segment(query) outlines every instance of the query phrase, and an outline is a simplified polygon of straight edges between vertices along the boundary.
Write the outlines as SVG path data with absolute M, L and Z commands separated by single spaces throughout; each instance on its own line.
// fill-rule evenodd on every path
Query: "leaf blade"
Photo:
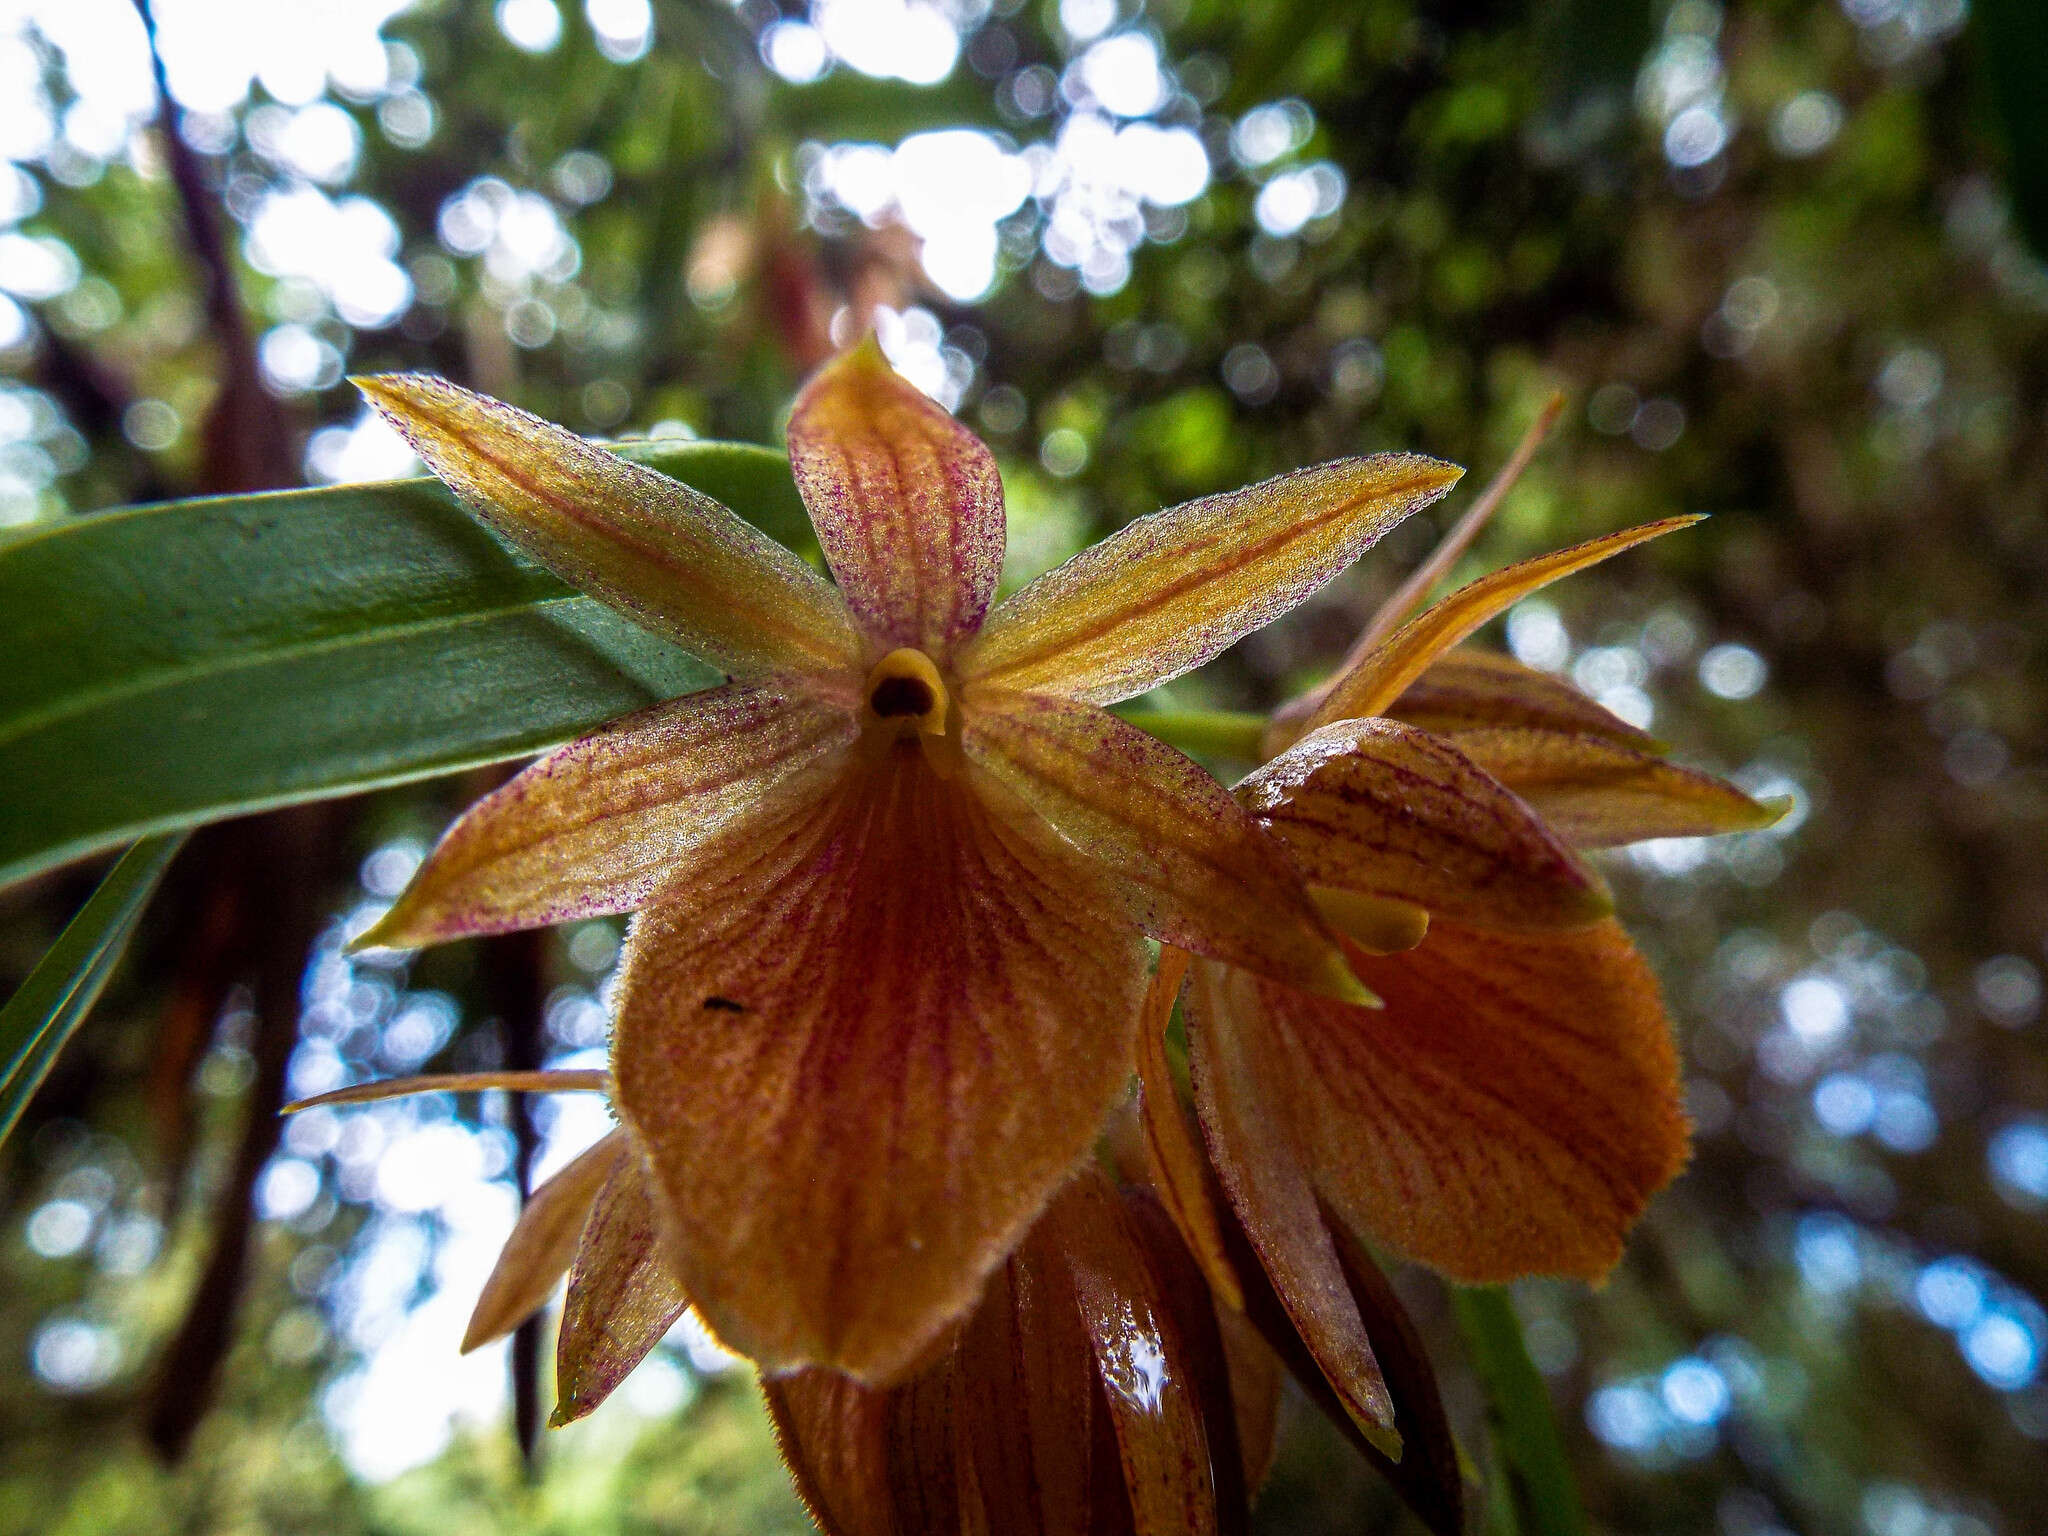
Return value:
M 141 841 L 120 859 L 0 1013 L 0 1143 L 10 1134 L 62 1049 L 89 1012 L 124 951 L 142 911 L 184 838 L 171 835 Z
M 574 591 L 479 527 L 433 480 L 418 480 L 131 508 L 61 524 L 0 546 L 0 775 L 11 787 L 0 829 L 0 885 L 144 836 L 257 810 L 346 794 L 525 756 L 569 739 L 602 720 L 718 681 L 712 669 Z M 725 443 L 622 449 L 742 508 L 762 527 L 807 550 L 808 527 L 784 458 L 768 450 Z
M 1482 1384 L 1499 1462 L 1496 1472 L 1506 1486 L 1504 1499 L 1496 1489 L 1496 1506 L 1513 1511 L 1513 1529 L 1522 1536 L 1587 1536 L 1585 1516 L 1544 1382 L 1528 1353 L 1508 1291 L 1499 1287 L 1456 1287 L 1453 1291 L 1454 1313 L 1473 1367 Z

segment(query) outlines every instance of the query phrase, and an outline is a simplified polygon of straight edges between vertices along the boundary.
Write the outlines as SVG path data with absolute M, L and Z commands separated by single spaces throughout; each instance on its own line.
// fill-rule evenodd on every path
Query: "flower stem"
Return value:
M 1496 1449 L 1491 1527 L 1505 1536 L 1587 1536 L 1585 1518 L 1546 1385 L 1528 1353 L 1521 1325 L 1508 1292 L 1500 1287 L 1453 1288 L 1454 1311 L 1470 1362 L 1484 1389 L 1489 1423 Z
M 1135 709 L 1117 712 L 1129 723 L 1167 743 L 1191 754 L 1227 758 L 1255 763 L 1264 760 L 1260 744 L 1268 722 L 1263 715 L 1237 711 L 1170 709 Z

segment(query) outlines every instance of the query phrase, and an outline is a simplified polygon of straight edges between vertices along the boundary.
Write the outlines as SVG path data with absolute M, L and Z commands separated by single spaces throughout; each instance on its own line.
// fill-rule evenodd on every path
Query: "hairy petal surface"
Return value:
M 1242 782 L 1236 793 L 1251 812 L 1286 844 L 1307 879 L 1319 886 L 1397 899 L 1451 919 L 1512 928 L 1570 927 L 1596 921 L 1613 909 L 1603 883 L 1554 837 L 1530 808 L 1445 739 L 1384 718 L 1341 721 L 1319 729 Z
M 1410 454 L 1385 454 L 1324 464 L 1143 517 L 1029 584 L 999 607 L 960 658 L 961 674 L 1002 688 L 1048 692 L 1102 704 L 1132 697 L 1195 668 L 1286 612 L 1334 577 L 1407 515 L 1443 496 L 1463 471 L 1436 460 Z
M 1297 1118 L 1296 1094 L 1280 1042 L 1255 1008 L 1262 994 L 1307 996 L 1214 962 L 1195 963 L 1185 1001 L 1193 1095 L 1213 1164 L 1264 1273 L 1269 1276 L 1290 1321 L 1360 1432 L 1384 1454 L 1397 1455 L 1400 1443 L 1391 1396 L 1318 1203 Z
M 969 758 L 1013 790 L 1083 852 L 1110 871 L 1127 907 L 1147 932 L 1167 943 L 1231 961 L 1304 987 L 1356 999 L 1360 990 L 1285 854 L 1217 781 L 1178 751 L 1093 705 L 1059 698 L 976 687 L 969 695 L 961 743 Z
M 1335 681 L 1304 729 L 1312 730 L 1337 720 L 1381 715 L 1444 653 L 1492 618 L 1536 590 L 1634 546 L 1700 521 L 1696 515 L 1658 521 L 1505 567 L 1475 581 L 1428 608 L 1379 645 Z
M 825 800 L 724 838 L 639 918 L 629 939 L 614 1036 L 616 1106 L 651 1162 L 672 1267 L 717 1334 L 772 1372 L 818 1363 L 876 1382 L 896 1378 L 975 1297 L 983 1280 L 1086 1151 L 1126 1076 L 1144 974 L 1143 944 L 1106 882 L 1027 809 L 968 763 L 944 778 L 912 741 L 870 757 Z
M 1006 543 L 1003 494 L 994 458 L 974 434 L 892 369 L 872 337 L 825 365 L 800 392 L 788 425 L 788 443 L 793 470 L 826 557 L 857 620 L 882 650 L 913 646 L 940 658 L 979 627 L 997 586 Z
M 1611 713 L 1563 678 L 1527 666 L 1511 657 L 1476 647 L 1458 647 L 1438 657 L 1388 706 L 1387 715 L 1444 736 L 1480 728 L 1523 727 L 1595 737 L 1646 752 L 1658 751 L 1655 739 Z
M 356 381 L 367 398 L 400 431 L 428 465 L 480 519 L 567 581 L 737 676 L 799 675 L 850 668 L 859 661 L 859 642 L 843 599 L 796 556 L 710 498 L 653 470 L 627 462 L 574 434 L 495 400 L 427 375 L 391 374 Z
M 558 1281 L 569 1271 L 581 1235 L 601 1189 L 626 1152 L 623 1135 L 614 1130 L 537 1188 L 528 1198 L 472 1313 L 461 1347 L 464 1354 L 512 1333 L 544 1304 Z
M 788 798 L 818 798 L 860 732 L 851 713 L 798 692 L 750 684 L 732 684 L 661 704 L 615 721 L 538 761 L 468 810 L 450 829 L 385 918 L 357 941 L 359 946 L 415 947 L 465 935 L 499 932 L 638 908 L 675 872 L 675 865 L 727 828 L 772 816 Z
M 872 1388 L 838 1372 L 813 1368 L 761 1382 L 783 1455 L 801 1499 L 824 1536 L 961 1536 L 960 1486 L 954 1448 L 955 1393 L 953 1373 L 940 1369 L 896 1388 Z
M 1651 838 L 1702 836 L 1761 829 L 1777 822 L 1785 807 L 1757 802 L 1728 781 L 1603 738 L 1533 728 L 1499 727 L 1460 732 L 1457 746 L 1490 774 L 1527 802 L 1562 839 L 1578 848 L 1610 847 Z
M 619 1156 L 592 1210 L 575 1255 L 558 1335 L 556 1369 L 558 1401 L 549 1423 L 557 1427 L 588 1415 L 614 1391 L 678 1320 L 689 1303 L 663 1259 L 644 1166 L 635 1152 Z M 617 1131 L 607 1140 L 625 1138 Z
M 1536 1273 L 1598 1280 L 1617 1262 L 1627 1231 L 1688 1156 L 1675 1053 L 1653 976 L 1612 920 L 1584 929 L 1535 935 L 1502 933 L 1438 923 L 1417 949 L 1385 958 L 1354 954 L 1354 964 L 1387 1002 L 1383 1011 L 1344 1007 L 1234 972 L 1211 992 L 1215 1013 L 1238 1024 L 1263 1019 L 1289 1075 L 1274 1074 L 1272 1091 L 1286 1095 L 1306 1163 L 1323 1198 L 1352 1228 L 1463 1283 L 1496 1283 Z

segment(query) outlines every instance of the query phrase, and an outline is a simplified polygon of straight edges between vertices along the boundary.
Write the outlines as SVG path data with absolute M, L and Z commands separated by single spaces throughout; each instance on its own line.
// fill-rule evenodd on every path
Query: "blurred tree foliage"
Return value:
M 2048 1504 L 2048 1077 L 2040 998 L 2048 908 L 2048 271 L 2023 235 L 2040 229 L 2040 23 L 2019 0 L 1615 0 L 1561 4 L 1175 0 L 988 1 L 429 0 L 342 26 L 289 6 L 248 36 L 206 7 L 162 8 L 170 112 L 106 85 L 148 55 L 125 5 L 0 9 L 10 168 L 0 175 L 0 522 L 32 523 L 175 493 L 402 471 L 342 380 L 343 369 L 432 368 L 595 435 L 688 434 L 769 442 L 801 372 L 871 313 L 892 353 L 997 446 L 1012 499 L 1014 578 L 1159 505 L 1342 453 L 1407 445 L 1490 470 L 1553 388 L 1574 407 L 1473 564 L 1684 510 L 1714 518 L 1514 613 L 1506 641 L 1754 789 L 1797 796 L 1788 826 L 1715 845 L 1650 844 L 1615 873 L 1683 1024 L 1699 1153 L 1601 1294 L 1538 1284 L 1517 1293 L 1599 1526 L 1619 1531 L 1969 1536 L 2036 1529 Z M 338 958 L 334 922 L 380 896 L 479 783 L 472 778 L 202 835 L 184 858 L 110 994 L 8 1148 L 0 1204 L 0 1530 L 769 1531 L 804 1528 L 747 1387 L 686 1351 L 522 1468 L 499 1357 L 455 1365 L 479 1230 L 501 1230 L 515 1167 L 567 1118 L 528 1133 L 495 1105 L 432 1103 L 275 1136 L 275 1097 L 386 1072 L 591 1051 L 615 937 L 600 923 L 548 938 L 522 1002 L 476 945 L 382 970 Z M 1264 706 L 1326 665 L 1435 531 L 1411 527 L 1289 622 L 1172 690 L 1183 702 Z M 1398 1509 L 1308 1412 L 1297 1412 L 1260 1517 L 1271 1531 L 1396 1529 Z M 0 978 L 24 974 L 90 885 L 69 874 L 0 896 Z M 1477 1412 L 1440 1293 L 1415 1285 L 1459 1414 Z M 396 1354 L 412 1358 L 418 1425 L 377 1435 Z M 423 1192 L 406 1159 L 433 1152 L 463 1176 Z

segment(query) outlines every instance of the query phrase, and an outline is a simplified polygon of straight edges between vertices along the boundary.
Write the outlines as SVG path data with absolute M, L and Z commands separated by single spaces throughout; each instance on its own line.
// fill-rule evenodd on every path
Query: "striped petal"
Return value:
M 895 1388 L 871 1387 L 835 1371 L 809 1369 L 761 1382 L 781 1451 L 798 1493 L 821 1536 L 962 1536 L 963 1527 L 953 1428 L 956 1418 L 954 1374 L 940 1369 Z
M 1303 987 L 1357 1000 L 1361 993 L 1285 854 L 1217 781 L 1175 749 L 1093 705 L 1046 695 L 1010 693 L 978 687 L 969 696 L 961 742 L 969 758 L 1012 789 L 1090 858 L 1106 867 L 1140 927 L 1165 942 L 1245 966 Z
M 825 555 L 856 618 L 880 651 L 913 646 L 942 659 L 955 643 L 978 629 L 995 591 L 1006 545 L 1003 493 L 993 456 L 974 434 L 892 369 L 872 338 L 822 367 L 795 402 L 787 433 L 792 466 Z
M 1400 1444 L 1392 1398 L 1330 1234 L 1322 1220 L 1297 1113 L 1293 1083 L 1256 1003 L 1262 994 L 1306 996 L 1277 984 L 1253 981 L 1249 973 L 1206 961 L 1194 965 L 1185 1005 L 1195 1102 L 1215 1169 L 1250 1242 L 1293 1326 L 1359 1431 L 1382 1453 L 1398 1457 Z
M 1337 720 L 1375 716 L 1383 714 L 1444 652 L 1528 594 L 1643 542 L 1694 524 L 1700 517 L 1688 516 L 1662 520 L 1503 568 L 1477 580 L 1422 612 L 1366 655 L 1330 685 L 1321 705 L 1302 727 L 1303 734 Z
M 817 1363 L 877 1382 L 899 1376 L 974 1299 L 982 1283 L 1087 1149 L 1126 1076 L 1145 969 L 1142 942 L 1105 881 L 1012 796 L 968 765 L 943 777 L 909 740 L 870 757 L 826 798 L 725 838 L 635 923 L 619 988 L 613 1064 L 617 1108 L 649 1158 L 673 1270 L 719 1336 L 772 1372 Z
M 1215 1524 L 1221 1536 L 1242 1536 L 1249 1530 L 1251 1498 L 1269 1466 L 1282 1374 L 1271 1352 L 1245 1348 L 1235 1355 L 1228 1322 L 1243 1323 L 1243 1315 L 1212 1291 L 1203 1269 L 1186 1245 L 1174 1218 L 1148 1188 L 1127 1186 L 1120 1191 L 1124 1212 L 1139 1239 L 1173 1325 L 1181 1338 L 1209 1455 L 1209 1475 L 1214 1488 Z
M 1560 838 L 1579 849 L 1609 847 L 1652 838 L 1705 836 L 1767 828 L 1781 818 L 1787 808 L 1784 802 L 1759 803 L 1726 781 L 1603 738 L 1532 728 L 1498 727 L 1461 732 L 1455 739 L 1460 750 L 1534 809 Z
M 613 1131 L 576 1158 L 534 1191 L 526 1202 L 472 1313 L 461 1347 L 464 1354 L 509 1334 L 540 1309 L 570 1267 L 580 1238 L 600 1191 L 625 1152 L 623 1135 Z
M 1199 1301 L 1162 1270 L 1155 1231 L 1099 1171 L 1086 1168 L 1054 1201 L 1012 1256 L 993 1273 L 983 1298 L 946 1349 L 922 1373 L 895 1387 L 872 1387 L 816 1368 L 766 1380 L 765 1393 L 798 1489 L 825 1536 L 955 1536 L 966 1531 L 1006 1536 L 1202 1536 L 1219 1528 L 1210 1428 L 1221 1430 L 1217 1449 L 1238 1461 L 1220 1340 L 1186 1302 Z M 1241 1506 L 1238 1478 L 1227 1479 Z
M 651 469 L 631 464 L 569 432 L 502 403 L 427 375 L 393 374 L 355 381 L 368 399 L 400 431 L 428 465 L 480 519 L 562 578 L 726 670 L 743 677 L 794 676 L 848 669 L 858 661 L 859 643 L 843 600 L 796 556 L 710 498 Z
M 1613 910 L 1604 884 L 1524 804 L 1446 740 L 1388 719 L 1343 720 L 1315 732 L 1239 784 L 1237 795 L 1262 824 L 1284 841 L 1306 878 L 1317 886 L 1405 902 L 1450 919 L 1511 928 L 1571 927 L 1596 921 Z
M 1044 1240 L 1058 1250 L 1068 1272 L 1117 1445 L 1135 1536 L 1212 1536 L 1216 1529 L 1216 1499 L 1201 1403 L 1194 1389 L 1199 1370 L 1157 1271 L 1147 1259 L 1136 1218 L 1101 1174 L 1090 1170 L 1066 1189 L 1047 1213 Z
M 749 684 L 734 684 L 664 703 L 615 721 L 536 763 L 470 808 L 451 828 L 385 917 L 357 941 L 358 947 L 407 947 L 636 909 L 676 872 L 676 865 L 726 829 L 773 815 L 786 800 L 815 800 L 842 765 L 860 729 L 850 712 L 797 693 Z
M 1617 717 L 1562 678 L 1531 668 L 1508 656 L 1475 647 L 1456 648 L 1440 656 L 1403 691 L 1386 712 L 1390 717 L 1445 735 L 1481 728 L 1524 727 L 1595 737 L 1650 753 L 1659 749 L 1653 737 Z
M 1165 945 L 1140 1017 L 1136 1059 L 1140 1091 L 1139 1125 L 1144 1145 L 1147 1170 L 1161 1200 L 1218 1298 L 1229 1308 L 1243 1310 L 1241 1286 L 1225 1250 L 1222 1228 L 1210 1191 L 1211 1180 L 1198 1137 L 1182 1105 L 1167 1054 L 1165 1035 L 1191 961 L 1186 951 Z
M 959 658 L 961 676 L 1006 689 L 1046 692 L 1103 704 L 1132 697 L 1193 669 L 1287 611 L 1328 582 L 1401 520 L 1444 495 L 1463 471 L 1418 455 L 1387 454 L 1335 461 L 1141 518 L 1031 583 L 1000 606 Z
M 1197 994 L 1209 1023 L 1196 1055 L 1197 1083 L 1244 1082 L 1255 1064 L 1268 1113 L 1290 1127 L 1318 1194 L 1352 1228 L 1463 1283 L 1496 1283 L 1531 1274 L 1561 1274 L 1596 1280 L 1608 1273 L 1651 1195 L 1675 1175 L 1688 1155 L 1675 1052 L 1654 979 L 1616 922 L 1566 932 L 1507 935 L 1438 922 L 1418 949 L 1385 958 L 1354 954 L 1354 965 L 1386 1002 L 1384 1010 L 1348 1008 L 1233 971 Z M 1244 1159 L 1240 1132 L 1212 1124 L 1218 1158 Z M 1223 1058 L 1223 1045 L 1261 1027 L 1270 1048 Z
M 573 1260 L 557 1343 L 556 1371 L 558 1400 L 549 1423 L 555 1428 L 582 1418 L 599 1406 L 665 1336 L 689 1304 L 660 1253 L 655 1213 L 641 1159 L 630 1153 L 618 1157 L 596 1201 Z

